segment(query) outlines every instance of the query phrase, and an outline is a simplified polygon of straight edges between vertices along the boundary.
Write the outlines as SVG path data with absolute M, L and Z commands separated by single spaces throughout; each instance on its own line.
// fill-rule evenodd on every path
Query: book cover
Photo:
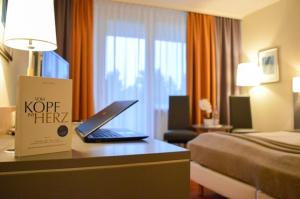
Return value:
M 15 148 L 15 156 L 21 156 L 34 155 L 46 153 L 58 152 L 71 150 L 72 132 L 71 134 L 72 111 L 72 80 L 59 79 L 36 77 L 20 76 L 18 81 L 17 96 L 16 125 Z

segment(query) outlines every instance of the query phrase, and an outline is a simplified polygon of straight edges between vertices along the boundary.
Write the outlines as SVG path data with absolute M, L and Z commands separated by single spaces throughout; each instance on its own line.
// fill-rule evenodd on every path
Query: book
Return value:
M 72 80 L 48 78 L 23 76 L 19 76 L 17 91 L 16 120 L 15 151 L 15 156 L 22 156 L 33 155 L 71 150 L 72 134 L 71 130 L 72 118 Z

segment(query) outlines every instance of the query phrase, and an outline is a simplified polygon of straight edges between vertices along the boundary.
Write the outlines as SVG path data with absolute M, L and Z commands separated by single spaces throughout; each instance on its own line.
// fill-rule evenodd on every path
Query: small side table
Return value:
M 226 132 L 230 132 L 233 127 L 230 125 L 219 125 L 211 126 L 207 126 L 196 124 L 192 125 L 192 126 L 196 131 L 196 132 L 200 134 L 200 133 L 211 132 L 219 131 Z

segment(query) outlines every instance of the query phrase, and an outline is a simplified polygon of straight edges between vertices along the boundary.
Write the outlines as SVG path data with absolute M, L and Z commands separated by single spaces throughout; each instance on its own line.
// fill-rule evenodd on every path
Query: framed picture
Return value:
M 4 30 L 6 18 L 6 13 L 8 0 L 0 0 L 0 55 L 5 59 L 8 61 L 12 61 L 12 49 L 8 48 L 9 47 L 4 46 L 3 42 Z
M 259 63 L 258 63 L 261 68 L 263 74 L 262 77 L 262 83 L 267 83 L 278 82 L 279 80 L 279 74 L 278 55 L 278 48 L 274 48 L 270 49 L 259 51 L 258 56 Z

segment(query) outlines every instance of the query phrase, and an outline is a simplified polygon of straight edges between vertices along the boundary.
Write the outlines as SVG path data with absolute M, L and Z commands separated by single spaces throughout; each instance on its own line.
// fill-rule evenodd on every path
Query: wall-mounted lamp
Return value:
M 257 86 L 260 84 L 261 80 L 261 73 L 262 75 L 260 68 L 256 65 L 252 63 L 240 63 L 237 68 L 237 72 L 236 83 L 237 86 Z
M 54 11 L 54 0 L 9 0 L 8 3 L 6 21 L 4 35 L 4 44 L 9 47 L 17 49 L 29 51 L 29 62 L 27 70 L 27 75 L 39 75 L 40 71 L 35 69 L 32 63 L 32 51 L 51 51 L 57 49 L 56 38 L 55 20 Z
M 293 77 L 292 84 L 292 88 L 293 92 L 298 93 L 296 92 L 300 92 L 300 77 Z

